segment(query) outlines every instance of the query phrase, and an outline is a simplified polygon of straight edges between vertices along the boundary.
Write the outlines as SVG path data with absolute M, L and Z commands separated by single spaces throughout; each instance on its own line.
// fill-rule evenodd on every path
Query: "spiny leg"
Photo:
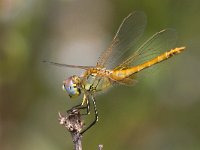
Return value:
M 90 114 L 90 101 L 89 101 L 89 96 L 85 94 L 84 93 L 83 99 L 81 104 L 81 107 L 79 107 L 80 109 L 86 109 L 86 113 L 81 115 L 87 115 Z M 86 104 L 86 105 L 85 104 Z M 85 105 L 85 106 L 84 105 Z
M 86 108 L 86 113 L 81 114 L 83 115 L 87 115 L 90 114 L 90 101 L 88 100 L 88 96 L 86 95 L 84 95 L 82 102 L 82 103 L 72 107 L 71 109 L 67 110 L 67 112 L 69 112 L 73 110 L 73 109 L 77 109 L 82 110 L 80 109 L 85 110 Z M 84 107 L 83 105 L 86 103 L 86 104 Z
M 98 120 L 98 113 L 96 103 L 96 101 L 93 95 L 91 96 L 92 100 L 94 109 L 95 116 L 94 120 L 88 127 L 83 130 L 80 134 L 82 134 L 92 127 Z
M 82 104 L 77 104 L 79 105 L 76 105 L 66 111 L 69 112 L 70 112 L 74 109 L 86 109 L 87 107 L 86 106 L 82 106 Z
M 86 103 L 87 107 L 87 114 L 90 114 L 90 102 L 88 98 L 87 99 Z
M 82 115 L 86 115 L 90 114 L 90 102 L 88 98 L 87 98 L 86 102 L 86 106 L 85 106 L 80 107 L 80 109 L 86 109 L 86 113 L 80 114 Z M 79 109 L 79 108 L 78 108 L 78 109 Z
M 84 94 L 83 100 L 81 106 L 83 107 L 78 107 L 81 109 L 86 109 L 86 113 L 85 113 L 81 115 L 86 115 L 90 114 L 90 102 L 88 98 L 89 98 L 88 95 Z M 83 106 L 84 105 L 86 104 L 86 106 Z

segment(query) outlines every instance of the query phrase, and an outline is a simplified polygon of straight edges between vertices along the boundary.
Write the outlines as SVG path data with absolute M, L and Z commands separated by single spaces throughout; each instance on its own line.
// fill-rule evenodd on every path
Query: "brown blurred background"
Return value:
M 200 1 L 196 0 L 151 0 L 153 1 L 145 0 L 71 0 L 1 0 L 0 3 L 0 150 L 39 150 L 72 149 L 73 147 L 70 135 L 58 122 L 58 111 L 64 112 L 67 109 L 81 102 L 81 98 L 74 100 L 70 100 L 66 93 L 61 90 L 63 80 L 73 74 L 80 74 L 82 70 L 65 68 L 61 68 L 41 63 L 42 60 L 48 60 L 65 63 L 79 65 L 94 65 L 99 55 L 109 44 L 123 18 L 131 12 L 135 10 L 140 10 L 145 12 L 148 18 L 148 24 L 144 36 L 147 37 L 158 31 L 167 27 L 171 27 L 177 30 L 179 37 L 177 46 L 187 46 L 187 51 L 179 55 L 162 64 L 156 72 L 142 80 L 134 87 L 125 87 L 121 86 L 115 87 L 108 92 L 102 94 L 97 97 L 97 102 L 99 113 L 99 122 L 83 136 L 83 149 L 91 150 L 96 149 L 99 144 L 104 144 L 104 149 L 111 150 L 130 150 L 134 149 L 139 150 L 200 150 L 200 144 L 200 43 Z M 90 115 L 87 120 L 88 121 L 93 117 Z

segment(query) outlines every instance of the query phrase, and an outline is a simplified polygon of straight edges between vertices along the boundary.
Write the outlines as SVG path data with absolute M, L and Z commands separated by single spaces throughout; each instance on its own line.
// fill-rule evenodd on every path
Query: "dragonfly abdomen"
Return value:
M 135 66 L 134 67 L 122 70 L 119 70 L 113 71 L 111 75 L 110 75 L 112 79 L 117 80 L 123 80 L 123 79 L 128 77 L 135 73 L 136 73 L 142 70 L 152 66 L 169 58 L 173 56 L 182 52 L 185 48 L 186 47 L 178 47 L 180 48 L 176 48 L 162 54 L 156 57 L 151 60 L 139 65 Z

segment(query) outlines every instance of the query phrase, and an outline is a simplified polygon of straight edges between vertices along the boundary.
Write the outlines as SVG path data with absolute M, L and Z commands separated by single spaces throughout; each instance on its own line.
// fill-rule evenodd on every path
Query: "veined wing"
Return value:
M 176 42 L 177 36 L 176 31 L 173 29 L 165 29 L 155 34 L 151 37 L 143 44 L 127 59 L 121 64 L 115 68 L 115 70 L 124 69 L 128 68 L 132 66 L 141 64 L 157 56 L 163 52 L 172 49 Z
M 130 14 L 124 19 L 119 27 L 117 32 L 113 39 L 113 40 L 109 48 L 102 53 L 98 60 L 97 65 L 97 66 L 102 67 L 108 67 L 108 65 L 113 64 L 114 64 L 114 61 L 116 61 L 123 56 L 124 53 L 133 48 L 136 42 L 142 35 L 146 26 L 146 16 L 143 12 L 139 12 L 137 11 Z
M 59 63 L 48 61 L 43 61 L 41 62 L 47 63 L 60 67 L 65 67 L 74 68 L 85 69 L 86 70 L 90 68 L 94 68 L 96 66 L 83 66 L 71 65 Z

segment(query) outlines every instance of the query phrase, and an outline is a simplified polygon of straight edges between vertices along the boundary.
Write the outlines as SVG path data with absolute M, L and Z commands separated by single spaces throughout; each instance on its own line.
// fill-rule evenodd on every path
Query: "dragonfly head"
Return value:
M 80 82 L 80 78 L 79 77 L 74 75 L 75 76 L 72 76 L 67 79 L 63 81 L 63 89 L 65 92 L 66 90 L 69 95 L 71 99 L 72 98 L 79 96 L 81 93 L 81 89 L 79 87 Z

